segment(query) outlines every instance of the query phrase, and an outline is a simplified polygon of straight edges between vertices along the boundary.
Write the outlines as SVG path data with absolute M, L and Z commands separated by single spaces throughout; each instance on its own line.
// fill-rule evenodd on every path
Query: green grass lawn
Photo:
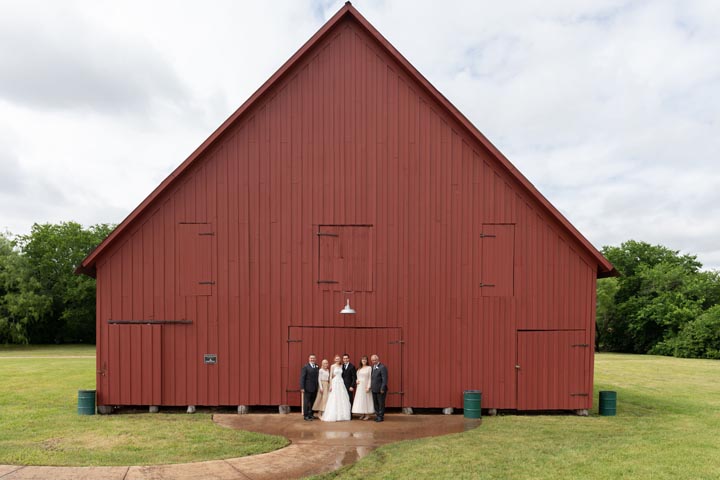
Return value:
M 548 415 L 532 416 L 511 415 L 485 418 L 478 429 L 465 433 L 393 444 L 382 447 L 352 466 L 319 478 L 358 479 L 376 478 L 399 479 L 441 478 L 554 479 L 720 479 L 720 361 L 681 359 L 654 356 L 602 354 L 596 356 L 595 403 L 590 417 Z M 614 418 L 597 416 L 598 390 L 614 390 L 618 392 L 618 415 Z
M 35 357 L 68 356 L 90 356 L 95 357 L 95 345 L 0 345 L 0 358 L 7 357 L 22 357 L 31 356 Z
M 105 416 L 77 416 L 77 389 L 94 388 L 95 382 L 94 346 L 60 346 L 10 347 L 0 346 L 0 464 L 33 465 L 138 465 L 176 463 L 236 457 L 270 451 L 287 445 L 285 438 L 228 429 L 214 425 L 209 414 L 197 413 L 191 416 L 183 413 L 162 414 L 128 414 Z M 63 356 L 92 356 L 92 358 L 41 358 Z M 37 358 L 7 358 L 28 356 Z

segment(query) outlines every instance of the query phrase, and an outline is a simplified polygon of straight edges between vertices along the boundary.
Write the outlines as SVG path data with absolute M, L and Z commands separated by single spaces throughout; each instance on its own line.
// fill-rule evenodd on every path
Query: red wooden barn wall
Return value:
M 484 408 L 590 408 L 592 397 L 592 350 L 593 340 L 597 261 L 502 165 L 412 78 L 361 25 L 348 15 L 333 28 L 166 190 L 102 254 L 97 260 L 98 317 L 98 403 L 102 405 L 270 405 L 298 402 L 292 391 L 304 345 L 289 343 L 290 327 L 387 327 L 404 342 L 394 364 L 389 364 L 391 389 L 404 392 L 393 404 L 417 407 L 461 407 L 463 389 L 482 389 Z M 341 285 L 318 284 L 321 268 L 336 268 L 321 259 L 321 243 L 329 238 L 316 233 L 345 225 L 366 226 L 370 247 L 354 263 L 367 270 L 348 280 L 355 292 L 345 295 Z M 313 352 L 325 358 L 352 346 L 352 336 L 333 344 L 333 333 L 350 329 L 296 330 L 324 337 L 314 342 L 327 350 Z M 158 325 L 111 323 L 164 320 L 190 322 Z M 357 315 L 338 314 L 348 296 Z M 204 353 L 217 353 L 217 365 L 203 364 Z M 546 362 L 567 365 L 559 371 L 547 367 Z

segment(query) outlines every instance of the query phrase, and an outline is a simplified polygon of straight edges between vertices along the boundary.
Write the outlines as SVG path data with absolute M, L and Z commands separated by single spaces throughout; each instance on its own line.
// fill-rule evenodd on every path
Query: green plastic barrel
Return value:
M 464 418 L 470 418 L 477 419 L 481 418 L 481 404 L 482 392 L 478 390 L 465 390 L 464 393 Z
M 96 390 L 78 390 L 78 415 L 94 415 L 96 407 Z
M 617 393 L 614 391 L 599 391 L 599 415 L 604 416 L 616 416 Z

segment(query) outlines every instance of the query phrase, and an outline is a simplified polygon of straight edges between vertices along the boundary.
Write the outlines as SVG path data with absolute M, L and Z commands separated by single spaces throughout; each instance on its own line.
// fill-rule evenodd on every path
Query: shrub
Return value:
M 685 325 L 674 339 L 670 341 L 672 344 L 672 354 L 677 357 L 692 358 L 697 358 L 720 359 L 720 304 L 712 307 L 699 316 L 694 320 Z

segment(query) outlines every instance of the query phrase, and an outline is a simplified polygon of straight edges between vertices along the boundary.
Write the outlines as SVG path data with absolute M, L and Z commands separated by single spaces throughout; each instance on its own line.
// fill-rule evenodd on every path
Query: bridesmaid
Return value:
M 318 411 L 321 418 L 326 406 L 327 400 L 329 393 L 329 378 L 330 374 L 329 367 L 329 362 L 327 359 L 323 359 L 321 363 L 321 367 L 319 371 L 318 380 L 318 393 L 312 408 L 313 411 Z
M 371 389 L 370 391 L 372 368 L 369 364 L 367 356 L 362 356 L 360 367 L 357 372 L 357 386 L 351 413 L 357 414 L 361 414 L 360 420 L 369 420 L 371 414 L 374 414 L 374 410 Z

